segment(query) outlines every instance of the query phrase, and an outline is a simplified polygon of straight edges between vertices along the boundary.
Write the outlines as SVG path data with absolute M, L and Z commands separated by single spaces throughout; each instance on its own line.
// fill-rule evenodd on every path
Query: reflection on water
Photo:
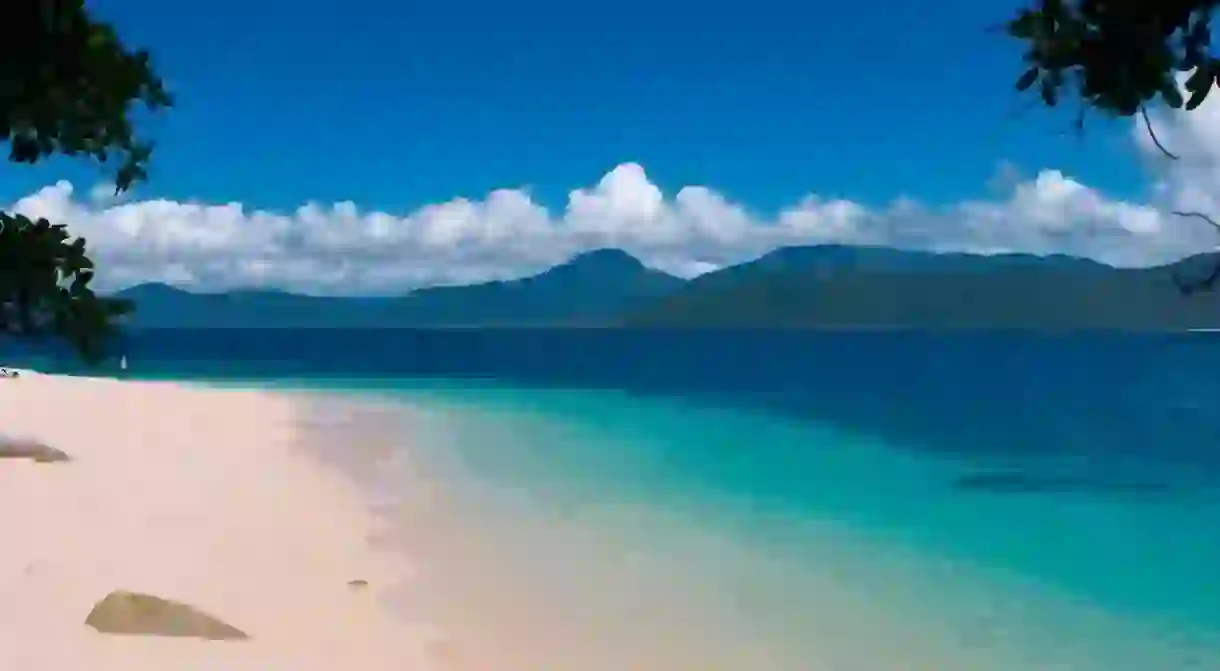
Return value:
M 1136 496 L 1151 498 L 1163 498 L 1173 496 L 1175 488 L 1166 482 L 1110 480 L 1100 477 L 1090 477 L 1086 475 L 1063 475 L 1040 473 L 1032 471 L 999 471 L 970 473 L 959 476 L 952 483 L 953 488 L 966 492 L 980 492 L 1000 494 L 1072 494 Z

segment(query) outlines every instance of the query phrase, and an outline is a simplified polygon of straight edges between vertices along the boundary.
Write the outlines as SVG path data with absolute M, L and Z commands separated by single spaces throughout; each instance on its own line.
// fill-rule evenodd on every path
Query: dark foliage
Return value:
M 1027 43 L 1024 59 L 1029 67 L 1017 80 L 1018 90 L 1036 89 L 1046 105 L 1055 106 L 1067 94 L 1085 102 L 1081 114 L 1090 109 L 1112 115 L 1129 117 L 1141 112 L 1158 97 L 1171 107 L 1194 110 L 1203 102 L 1220 75 L 1220 62 L 1210 54 L 1212 12 L 1220 3 L 1215 0 L 1036 0 L 1032 6 L 1021 10 L 1007 25 L 1008 34 Z M 1190 96 L 1184 100 L 1175 77 L 1181 72 L 1192 72 L 1185 85 Z
M 11 144 L 10 160 L 29 164 L 57 153 L 71 156 L 86 155 L 104 163 L 115 157 L 119 163 L 115 180 L 117 189 L 124 190 L 147 175 L 147 163 L 153 144 L 136 139 L 128 114 L 136 102 L 155 110 L 173 103 L 152 68 L 146 51 L 128 51 L 111 26 L 92 20 L 85 9 L 83 0 L 13 0 L 5 9 L 5 38 L 0 44 L 0 135 Z
M 67 340 L 87 360 L 97 360 L 114 328 L 113 319 L 131 311 L 131 302 L 96 296 L 89 287 L 93 274 L 93 264 L 85 254 L 84 238 L 70 239 L 64 224 L 53 225 L 45 219 L 33 221 L 23 216 L 0 213 L 0 332 L 22 335 L 53 335 Z
M 1213 11 L 1220 5 L 1220 0 L 1035 0 L 1006 24 L 1007 34 L 1024 42 L 1026 68 L 1016 81 L 1018 91 L 1036 91 L 1044 104 L 1053 108 L 1067 97 L 1080 104 L 1076 124 L 1081 130 L 1090 109 L 1111 117 L 1130 117 L 1140 114 L 1154 143 L 1166 157 L 1177 160 L 1177 156 L 1158 140 L 1147 113 L 1148 106 L 1159 101 L 1174 109 L 1197 110 L 1220 80 L 1220 60 L 1211 53 Z M 1220 262 L 1200 280 L 1173 279 L 1183 295 L 1213 289 L 1220 278 Z M 1200 218 L 1220 228 L 1210 217 L 1198 212 L 1173 212 L 1179 216 Z M 1189 73 L 1184 82 L 1185 97 L 1178 83 L 1179 73 Z
M 116 161 L 115 188 L 121 192 L 145 177 L 152 144 L 136 137 L 131 119 L 133 108 L 140 104 L 153 111 L 173 103 L 151 66 L 148 52 L 130 50 L 122 44 L 112 27 L 91 18 L 81 0 L 13 0 L 5 6 L 5 39 L 0 42 L 0 136 L 10 144 L 10 161 L 31 164 L 55 154 L 88 157 L 100 162 Z M 97 297 L 88 287 L 94 271 L 83 238 L 72 238 L 63 224 L 0 214 L 0 328 L 5 334 L 26 337 L 53 336 L 67 339 L 87 360 L 99 359 L 117 317 L 130 311 L 131 304 Z

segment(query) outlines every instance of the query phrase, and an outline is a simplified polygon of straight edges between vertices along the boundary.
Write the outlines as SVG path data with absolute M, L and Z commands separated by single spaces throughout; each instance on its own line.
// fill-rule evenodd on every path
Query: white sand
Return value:
M 423 634 L 388 616 L 377 597 L 406 573 L 404 557 L 376 552 L 366 543 L 376 523 L 353 484 L 293 448 L 305 436 L 297 417 L 302 407 L 290 397 L 251 392 L 196 389 L 171 384 L 28 375 L 0 382 L 0 434 L 38 440 L 69 453 L 74 461 L 55 465 L 0 459 L 0 669 L 183 671 L 206 669 L 276 671 L 412 669 L 441 668 L 443 663 L 425 663 Z M 100 634 L 83 623 L 95 602 L 115 589 L 140 591 L 191 604 L 251 634 L 250 641 L 224 642 Z M 352 590 L 348 581 L 368 580 L 368 589 Z
M 1216 668 L 1214 647 L 1164 652 L 1143 628 L 1117 626 L 1082 608 L 1041 610 L 1025 585 L 993 590 L 997 599 L 968 600 L 982 594 L 969 574 L 942 567 L 923 575 L 914 559 L 882 556 L 858 571 L 851 538 L 811 530 L 811 546 L 824 549 L 825 572 L 811 573 L 780 555 L 755 557 L 752 550 L 698 534 L 688 521 L 644 509 L 564 510 L 564 521 L 519 504 L 518 498 L 461 499 L 478 509 L 450 508 L 442 492 L 433 493 L 421 464 L 408 464 L 405 488 L 399 471 L 356 459 L 345 466 L 374 466 L 394 493 L 378 518 L 351 476 L 376 484 L 378 474 L 341 471 L 316 458 L 348 454 L 409 456 L 377 437 L 376 412 L 355 417 L 342 403 L 300 395 L 201 389 L 170 384 L 43 376 L 24 371 L 18 379 L 0 379 L 0 435 L 41 441 L 70 455 L 68 464 L 0 459 L 0 671 L 416 671 L 671 671 L 675 670 L 834 671 Z M 99 634 L 83 623 L 94 603 L 120 588 L 189 603 L 251 634 L 250 641 L 218 642 Z M 1083 648 L 1041 632 L 1021 637 L 1029 613 L 1060 613 Z M 401 614 L 438 621 L 458 638 L 456 645 L 428 638 L 426 629 L 389 615 L 387 601 Z M 977 603 L 981 610 L 949 618 L 944 604 Z M 368 589 L 351 590 L 350 580 L 368 580 Z M 412 558 L 389 551 L 408 547 Z M 1099 652 L 1086 644 L 1107 641 Z

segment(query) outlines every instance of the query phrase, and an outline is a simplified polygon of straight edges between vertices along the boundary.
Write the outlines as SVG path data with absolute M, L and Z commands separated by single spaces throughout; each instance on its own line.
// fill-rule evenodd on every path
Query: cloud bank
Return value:
M 594 185 L 572 191 L 563 211 L 550 211 L 533 200 L 525 189 L 497 189 L 480 200 L 455 199 L 403 214 L 363 211 L 350 201 L 323 206 L 309 202 L 291 213 L 251 210 L 239 203 L 207 204 L 161 200 L 119 201 L 105 184 L 81 195 L 69 182 L 59 182 L 21 199 L 12 208 L 22 214 L 68 224 L 72 233 L 86 237 L 99 268 L 98 287 L 108 290 L 154 280 L 207 291 L 238 287 L 270 287 L 320 294 L 398 294 L 419 286 L 511 278 L 537 271 L 585 250 L 608 246 L 625 248 L 653 267 L 687 277 L 757 256 L 777 246 L 824 243 L 866 244 L 945 251 L 1060 253 L 1093 258 L 1117 266 L 1153 265 L 1214 248 L 1220 236 L 1206 224 L 1169 215 L 1173 209 L 1192 209 L 1220 216 L 1220 106 L 1207 103 L 1197 111 L 1156 118 L 1160 140 L 1182 155 L 1176 163 L 1161 158 L 1140 124 L 1133 130 L 1136 144 L 1156 167 L 1152 203 L 1117 201 L 1055 170 L 1044 170 L 1029 180 L 1007 176 L 1001 196 L 936 208 L 901 199 L 879 209 L 810 194 L 775 214 L 765 217 L 705 186 L 688 186 L 668 196 L 651 182 L 642 166 L 628 162 L 612 169 Z

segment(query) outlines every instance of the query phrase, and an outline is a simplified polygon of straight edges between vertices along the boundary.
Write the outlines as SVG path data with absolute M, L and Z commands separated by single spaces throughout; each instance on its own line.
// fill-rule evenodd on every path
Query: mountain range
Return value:
M 986 328 L 1183 330 L 1191 328 L 1220 328 L 1220 302 L 1210 293 L 1182 296 L 1173 277 L 1197 278 L 1206 275 L 1217 261 L 1213 254 L 1194 256 L 1170 265 L 1143 269 L 1119 269 L 1089 260 L 1067 256 L 997 255 L 912 251 L 887 248 L 821 245 L 781 248 L 759 258 L 686 280 L 649 268 L 623 250 L 606 249 L 587 252 L 539 274 L 514 280 L 421 289 L 399 297 L 320 297 L 265 290 L 194 293 L 162 284 L 137 285 L 116 294 L 137 304 L 129 325 L 135 328 L 262 328 L 561 327 L 722 328 Z

